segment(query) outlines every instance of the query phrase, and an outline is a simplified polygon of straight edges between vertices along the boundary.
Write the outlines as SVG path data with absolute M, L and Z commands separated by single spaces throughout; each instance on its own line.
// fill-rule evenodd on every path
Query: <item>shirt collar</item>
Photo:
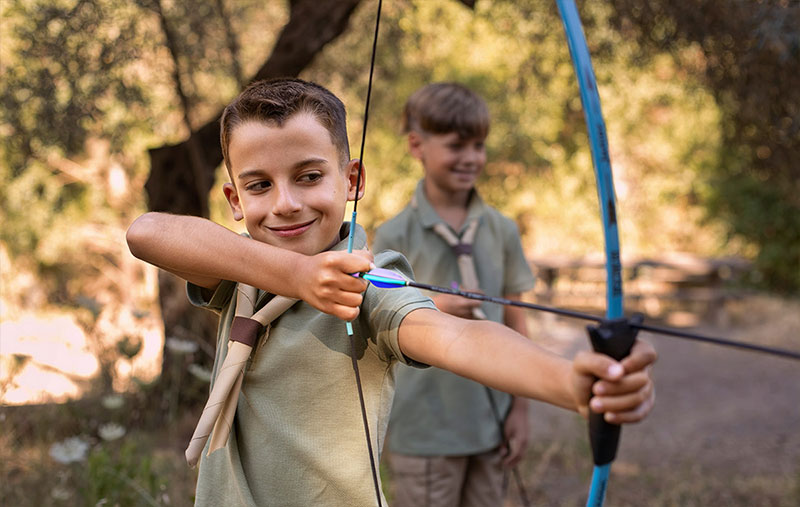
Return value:
M 339 231 L 339 242 L 330 248 L 329 251 L 346 251 L 347 249 L 348 239 L 350 227 L 350 222 L 343 222 L 343 223 Z M 360 224 L 356 224 L 354 233 L 353 250 L 365 249 L 367 242 L 367 238 L 365 230 L 361 226 Z
M 425 228 L 432 228 L 436 223 L 444 222 L 427 199 L 424 189 L 424 180 L 420 180 L 416 188 L 412 201 L 412 206 L 417 210 L 420 215 L 420 221 Z M 481 219 L 487 207 L 475 188 L 471 191 L 467 209 L 467 216 L 462 227 L 466 227 L 467 223 L 473 219 Z M 459 233 L 462 231 L 454 231 Z

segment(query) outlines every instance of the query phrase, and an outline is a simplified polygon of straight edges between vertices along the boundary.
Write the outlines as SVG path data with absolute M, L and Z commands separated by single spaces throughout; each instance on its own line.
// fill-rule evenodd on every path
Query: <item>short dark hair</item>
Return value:
M 403 128 L 406 133 L 416 131 L 421 133 L 440 134 L 455 132 L 462 138 L 481 137 L 486 137 L 489 130 L 489 114 L 487 105 L 481 97 L 468 88 L 457 83 L 447 82 L 429 84 L 419 89 L 410 96 L 406 103 L 403 114 Z
M 299 112 L 311 113 L 329 133 L 333 144 L 339 153 L 341 166 L 344 166 L 350 158 L 349 145 L 346 127 L 346 112 L 344 104 L 332 92 L 317 84 L 293 78 L 277 78 L 253 82 L 235 98 L 224 110 L 220 120 L 220 139 L 223 156 L 227 168 L 230 173 L 229 147 L 232 133 L 236 127 L 247 121 L 258 121 L 279 126 Z

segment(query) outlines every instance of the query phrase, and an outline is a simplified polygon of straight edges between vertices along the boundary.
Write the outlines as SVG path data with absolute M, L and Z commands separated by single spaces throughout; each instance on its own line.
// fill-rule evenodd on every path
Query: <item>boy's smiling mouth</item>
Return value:
M 302 223 L 289 225 L 275 226 L 267 227 L 271 232 L 280 237 L 287 238 L 298 236 L 306 232 L 315 221 L 316 220 L 312 220 Z

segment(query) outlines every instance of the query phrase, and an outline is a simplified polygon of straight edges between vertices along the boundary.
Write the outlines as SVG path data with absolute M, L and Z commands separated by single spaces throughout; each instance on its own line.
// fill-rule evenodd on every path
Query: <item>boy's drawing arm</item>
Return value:
M 349 320 L 356 317 L 367 282 L 353 277 L 348 273 L 370 270 L 372 257 L 367 251 L 350 254 L 344 252 L 325 252 L 310 257 L 245 237 L 209 220 L 199 217 L 150 212 L 138 218 L 128 229 L 127 238 L 130 250 L 134 256 L 207 289 L 215 289 L 222 279 L 241 282 L 275 294 L 304 300 L 321 311 Z
M 630 355 L 620 363 L 607 356 L 589 351 L 580 351 L 572 361 L 547 351 L 505 326 L 494 322 L 462 319 L 429 309 L 420 309 L 407 314 L 399 329 L 399 345 L 404 354 L 415 360 L 444 369 L 505 392 L 542 401 L 587 415 L 589 400 L 593 393 L 592 408 L 599 412 L 605 412 L 608 422 L 627 423 L 642 420 L 651 409 L 654 401 L 654 391 L 649 369 L 656 356 L 653 347 L 645 342 L 637 342 Z

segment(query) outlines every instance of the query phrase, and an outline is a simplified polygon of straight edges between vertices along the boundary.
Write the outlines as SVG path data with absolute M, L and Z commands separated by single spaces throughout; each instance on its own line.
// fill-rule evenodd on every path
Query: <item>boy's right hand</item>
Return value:
M 297 267 L 299 297 L 320 311 L 350 322 L 358 316 L 360 305 L 363 299 L 363 294 L 369 283 L 364 279 L 352 276 L 353 273 L 365 272 L 375 268 L 372 254 L 364 249 L 351 253 L 336 251 L 328 251 L 305 258 L 302 264 Z

